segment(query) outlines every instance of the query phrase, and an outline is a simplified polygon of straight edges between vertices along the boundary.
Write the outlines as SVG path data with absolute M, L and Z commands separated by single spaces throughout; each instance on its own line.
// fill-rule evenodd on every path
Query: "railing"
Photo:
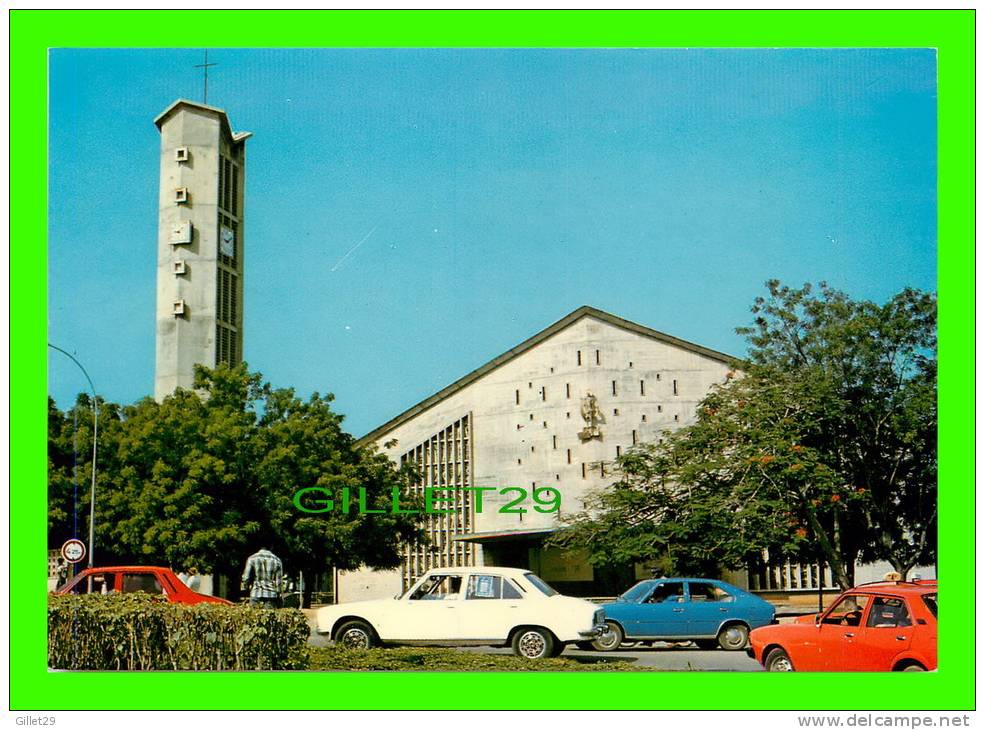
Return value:
M 316 591 L 311 593 L 311 605 L 333 605 L 336 603 L 334 591 Z
M 805 564 L 789 560 L 776 564 L 765 563 L 750 566 L 748 570 L 748 590 L 755 592 L 778 591 L 816 591 L 820 589 L 834 589 L 836 586 L 830 569 L 825 567 L 819 572 L 817 564 Z

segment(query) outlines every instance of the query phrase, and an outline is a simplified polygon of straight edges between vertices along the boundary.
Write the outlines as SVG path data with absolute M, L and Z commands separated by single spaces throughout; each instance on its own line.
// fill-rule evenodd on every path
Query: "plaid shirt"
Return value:
M 250 598 L 275 598 L 279 596 L 283 573 L 282 561 L 268 550 L 262 549 L 249 557 L 242 578 L 242 582 L 250 586 Z

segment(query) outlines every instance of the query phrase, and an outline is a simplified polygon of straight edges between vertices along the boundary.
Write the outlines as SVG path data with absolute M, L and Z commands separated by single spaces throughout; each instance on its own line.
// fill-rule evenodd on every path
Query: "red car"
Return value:
M 882 582 L 862 585 L 841 594 L 827 610 L 816 615 L 800 617 L 792 623 L 762 627 L 751 632 L 748 653 L 769 671 L 924 671 L 937 669 L 937 581 L 916 581 L 912 582 Z
M 221 598 L 198 593 L 187 587 L 169 568 L 160 567 L 122 566 L 85 569 L 71 581 L 55 593 L 61 595 L 68 594 L 103 593 L 117 592 L 126 593 L 140 592 L 166 596 L 171 603 L 194 604 L 207 602 L 231 605 L 231 602 Z

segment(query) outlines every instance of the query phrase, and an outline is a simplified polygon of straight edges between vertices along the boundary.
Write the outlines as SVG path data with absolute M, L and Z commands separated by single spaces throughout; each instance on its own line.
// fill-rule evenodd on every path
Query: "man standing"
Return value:
M 283 569 L 281 560 L 266 548 L 262 548 L 248 558 L 242 578 L 242 584 L 250 589 L 250 604 L 268 608 L 280 608 L 280 590 L 283 574 Z
M 69 577 L 69 565 L 65 558 L 59 558 L 56 571 L 57 581 L 55 589 L 57 591 L 68 583 Z
M 195 592 L 199 592 L 201 587 L 201 577 L 198 573 L 197 568 L 193 566 L 188 569 L 188 574 L 187 579 L 185 582 L 189 589 Z

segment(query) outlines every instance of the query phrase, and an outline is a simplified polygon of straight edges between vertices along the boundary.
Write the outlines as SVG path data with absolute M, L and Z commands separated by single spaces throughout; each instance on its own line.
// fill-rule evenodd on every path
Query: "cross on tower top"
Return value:
M 195 64 L 194 68 L 202 68 L 204 76 L 204 84 L 203 103 L 207 105 L 208 81 L 208 70 L 210 67 L 218 65 L 217 63 L 209 63 L 208 58 L 208 50 L 204 49 L 204 64 Z

